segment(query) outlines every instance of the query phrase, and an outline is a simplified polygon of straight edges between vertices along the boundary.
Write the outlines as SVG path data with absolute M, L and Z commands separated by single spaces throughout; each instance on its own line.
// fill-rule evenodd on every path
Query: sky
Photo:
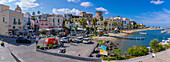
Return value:
M 57 14 L 64 14 L 71 13 L 75 15 L 79 15 L 80 12 L 83 11 L 90 13 L 93 13 L 95 17 L 95 11 L 103 11 L 103 16 L 106 17 L 115 17 L 117 16 L 126 17 L 130 19 L 132 20 L 130 21 L 135 21 L 138 23 L 142 23 L 146 25 L 147 26 L 157 26 L 166 27 L 170 27 L 170 0 L 0 0 L 0 4 L 2 4 L 10 6 L 10 9 L 14 10 L 17 5 L 18 5 L 22 8 L 23 12 L 23 13 L 28 12 L 30 12 L 32 15 L 32 12 L 37 12 L 38 10 L 42 13 Z

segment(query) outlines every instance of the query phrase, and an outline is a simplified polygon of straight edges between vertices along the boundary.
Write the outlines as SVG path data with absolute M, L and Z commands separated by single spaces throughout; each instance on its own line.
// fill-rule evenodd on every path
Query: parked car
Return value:
M 69 42 L 72 42 L 72 38 L 71 37 L 67 37 Z
M 74 41 L 75 43 L 79 42 L 80 44 L 83 40 L 83 38 L 81 37 L 77 37 Z
M 65 43 L 69 42 L 67 37 L 62 37 L 60 41 L 64 43 Z
M 92 41 L 88 38 L 84 38 L 83 41 L 83 43 L 90 43 Z
M 16 39 L 16 42 L 19 43 L 31 43 L 31 41 L 23 37 L 20 37 Z

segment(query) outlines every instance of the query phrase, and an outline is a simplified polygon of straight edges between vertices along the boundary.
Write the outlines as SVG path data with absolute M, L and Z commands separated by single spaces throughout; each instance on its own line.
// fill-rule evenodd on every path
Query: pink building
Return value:
M 45 28 L 49 28 L 50 24 L 49 26 L 49 21 L 39 21 L 39 27 L 40 29 Z

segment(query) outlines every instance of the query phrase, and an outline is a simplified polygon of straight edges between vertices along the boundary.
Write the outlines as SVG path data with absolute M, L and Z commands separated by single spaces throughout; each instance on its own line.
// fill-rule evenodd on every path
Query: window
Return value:
M 16 19 L 15 17 L 13 20 L 13 24 L 17 24 Z
M 18 22 L 18 24 L 21 24 L 20 19 L 19 17 Z
M 100 25 L 100 23 L 97 24 Z
M 47 21 L 45 24 L 46 25 L 48 25 Z
M 53 19 L 53 23 L 55 23 L 55 19 Z
M 58 24 L 60 22 L 58 18 Z
M 44 25 L 43 21 L 41 24 L 42 25 Z
M 3 22 L 5 22 L 5 17 L 3 17 Z

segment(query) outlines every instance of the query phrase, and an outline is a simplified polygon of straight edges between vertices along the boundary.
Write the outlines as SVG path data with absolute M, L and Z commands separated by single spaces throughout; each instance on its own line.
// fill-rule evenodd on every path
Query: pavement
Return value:
M 65 50 L 66 48 L 66 53 L 65 54 L 73 55 L 78 56 L 80 53 L 80 56 L 88 57 L 89 55 L 89 53 L 93 53 L 90 51 L 94 49 L 92 48 L 97 46 L 95 45 L 98 43 L 94 42 L 92 42 L 88 44 L 78 43 L 79 44 L 75 43 L 65 43 L 64 46 Z M 59 48 L 55 49 L 52 49 L 46 51 L 57 53 Z
M 0 46 L 0 62 L 16 62 L 16 61 L 11 54 L 8 48 L 6 47 L 4 47 Z
M 90 61 L 81 61 L 76 59 L 72 59 L 64 57 L 57 56 L 46 54 L 39 52 L 36 51 L 36 45 L 34 41 L 33 40 L 33 39 L 31 40 L 34 42 L 30 43 L 16 43 L 16 39 L 14 38 L 4 38 L 3 39 L 5 43 L 5 47 L 8 47 L 11 51 L 17 55 L 23 60 L 26 62 L 92 62 Z M 7 62 L 15 62 L 15 60 L 12 60 L 14 59 L 10 56 L 10 52 L 6 51 L 9 49 L 4 48 L 6 49 L 0 50 L 0 55 L 1 59 L 0 62 L 4 62 L 2 61 Z M 9 58 L 5 61 L 4 58 Z M 1 40 L 2 38 L 3 37 L 0 37 Z M 1 54 L 2 53 L 4 54 Z M 6 55 L 8 56 L 5 56 Z M 10 61 L 7 61 L 8 60 Z

